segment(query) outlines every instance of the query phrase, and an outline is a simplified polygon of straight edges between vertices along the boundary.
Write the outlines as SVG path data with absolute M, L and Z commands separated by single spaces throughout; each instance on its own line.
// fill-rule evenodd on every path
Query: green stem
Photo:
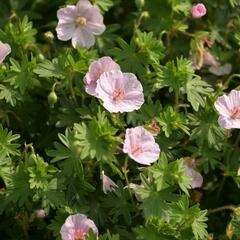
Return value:
M 223 89 L 227 89 L 229 84 L 232 79 L 236 77 L 240 78 L 240 74 L 233 74 L 230 76 L 229 77 L 226 81 L 223 86 Z
M 134 202 L 131 190 L 129 186 L 129 182 L 127 174 L 128 172 L 127 168 L 128 166 L 128 157 L 126 157 L 125 160 L 123 168 L 122 168 L 124 175 L 127 185 L 129 194 L 131 199 L 132 205 L 135 206 L 134 203 Z
M 236 207 L 233 205 L 228 205 L 220 207 L 214 209 L 210 209 L 208 210 L 208 214 L 210 214 L 226 210 L 230 210 L 234 212 L 235 210 L 236 212 Z
M 175 91 L 175 109 L 177 113 L 179 109 L 179 95 L 177 91 Z

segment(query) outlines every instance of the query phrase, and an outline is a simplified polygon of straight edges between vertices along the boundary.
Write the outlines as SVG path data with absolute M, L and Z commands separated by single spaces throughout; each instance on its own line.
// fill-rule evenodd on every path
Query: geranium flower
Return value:
M 206 13 L 207 11 L 205 5 L 201 3 L 197 3 L 199 4 L 193 6 L 191 10 L 192 17 L 196 19 L 199 18 L 203 17 Z
M 11 49 L 11 48 L 9 44 L 5 43 L 2 43 L 0 40 L 0 65 L 9 53 L 10 55 Z
M 200 188 L 202 186 L 203 182 L 203 178 L 201 174 L 196 170 L 196 163 L 195 159 L 192 159 L 184 161 L 185 171 L 186 169 L 186 175 L 192 178 L 191 187 L 192 189 L 196 188 Z
M 111 192 L 115 190 L 115 188 L 118 188 L 118 184 L 117 186 L 109 177 L 104 174 L 104 171 L 102 171 L 102 175 L 103 187 L 103 191 L 106 195 L 108 193 L 106 192 Z
M 234 90 L 232 90 L 228 96 L 224 95 L 219 97 L 218 98 L 214 105 L 215 105 L 215 107 L 220 114 L 219 120 L 218 121 L 220 126 L 227 129 L 236 128 L 240 128 L 240 91 Z
M 63 240 L 83 240 L 88 233 L 90 229 L 97 235 L 98 235 L 98 230 L 96 226 L 92 220 L 87 218 L 85 215 L 81 214 L 74 214 L 76 215 L 72 215 L 68 216 L 61 228 L 60 233 Z
M 111 71 L 112 70 L 120 70 L 120 66 L 115 62 L 113 61 L 111 57 L 106 57 L 108 56 L 100 58 L 96 61 L 92 62 L 87 73 L 84 78 L 84 82 L 86 83 L 85 90 L 87 93 L 93 96 L 97 96 L 96 91 L 97 82 L 100 77 L 102 73 Z
M 102 74 L 97 82 L 96 92 L 101 100 L 103 100 L 103 106 L 110 112 L 131 112 L 140 108 L 144 101 L 143 89 L 141 84 L 134 74 L 130 73 L 123 73 L 118 70 L 113 70 L 115 71 L 106 72 Z
M 36 211 L 36 217 L 39 219 L 44 219 L 46 217 L 46 213 L 44 209 L 40 209 Z
M 148 165 L 158 160 L 160 153 L 160 149 L 158 144 L 156 143 L 154 138 L 151 133 L 150 133 L 142 127 L 140 126 L 133 128 L 129 128 L 126 130 L 125 139 L 123 147 L 123 152 L 128 154 L 130 158 L 141 164 Z
M 77 45 L 83 47 L 89 48 L 94 45 L 95 41 L 94 35 L 98 35 L 102 34 L 105 30 L 105 26 L 103 23 L 103 17 L 100 12 L 99 8 L 95 5 L 93 5 L 87 0 L 80 0 L 76 6 L 72 5 L 66 6 L 68 7 L 62 8 L 57 11 L 58 23 L 56 30 L 58 39 L 65 41 L 72 39 L 72 44 L 75 49 Z

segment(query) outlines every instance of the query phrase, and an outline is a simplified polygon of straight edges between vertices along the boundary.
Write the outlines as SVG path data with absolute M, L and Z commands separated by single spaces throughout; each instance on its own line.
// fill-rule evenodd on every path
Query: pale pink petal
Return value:
M 219 63 L 210 52 L 206 51 L 204 51 L 203 58 L 203 64 L 213 66 L 218 66 L 219 64 Z
M 220 114 L 219 120 L 218 121 L 220 126 L 227 129 L 236 128 L 240 128 L 240 91 L 234 90 L 232 90 L 228 96 L 224 95 L 218 98 L 214 105 L 215 105 L 215 107 Z
M 56 30 L 58 39 L 63 41 L 67 41 L 71 39 L 73 36 L 75 30 L 75 26 L 73 24 L 69 23 L 60 23 L 62 24 L 58 24 Z
M 95 91 L 97 84 L 97 82 L 100 77 L 104 72 L 108 72 L 112 70 L 120 70 L 120 66 L 109 57 L 106 56 L 101 58 L 96 61 L 92 62 L 89 68 L 89 70 L 87 74 L 86 74 L 84 78 L 84 82 L 86 83 L 86 87 L 85 88 L 86 92 L 90 94 L 91 95 L 95 96 L 97 95 Z
M 160 153 L 160 149 L 158 145 L 155 141 L 151 133 L 150 133 L 142 127 L 134 127 L 136 128 L 131 128 L 126 130 L 125 140 L 124 143 L 123 148 L 123 152 L 128 154 L 130 158 L 141 164 L 148 165 L 158 160 Z
M 103 17 L 100 12 L 99 8 L 97 6 L 93 6 L 92 8 L 86 11 L 85 16 L 87 19 L 87 27 L 93 34 L 98 35 L 102 34 L 105 30 L 106 28 L 103 22 Z
M 197 171 L 193 169 L 193 168 L 186 165 L 185 164 L 186 173 L 188 176 L 192 178 L 192 180 L 191 185 L 192 189 L 201 187 L 203 183 L 203 178 L 201 174 Z
M 87 30 L 87 28 L 83 27 L 78 27 L 75 31 L 72 38 L 72 44 L 75 49 L 77 46 L 85 48 L 89 48 L 94 45 L 95 41 L 95 39 L 92 33 Z
M 234 90 L 233 90 L 228 94 L 230 95 L 228 95 L 233 106 L 238 107 L 240 107 L 240 91 Z
M 109 177 L 104 174 L 104 171 L 102 171 L 102 175 L 103 187 L 103 191 L 106 195 L 108 191 L 109 192 L 115 191 L 116 188 L 118 188 L 118 185 L 115 184 L 114 181 L 112 181 Z
M 57 12 L 57 16 L 59 21 L 58 23 L 60 24 L 69 23 L 74 24 L 76 16 L 77 16 L 76 7 L 72 5 L 70 5 L 64 8 L 59 9 Z
M 87 218 L 85 215 L 81 214 L 76 214 L 74 215 L 70 215 L 65 221 L 65 222 L 61 228 L 60 233 L 63 240 L 75 240 L 76 238 L 76 234 L 80 231 L 81 231 L 85 234 L 87 234 L 88 233 L 89 229 L 92 229 L 95 234 L 98 235 L 98 230 L 96 226 L 92 220 Z
M 222 76 L 230 74 L 230 73 L 232 69 L 232 65 L 228 63 L 226 64 L 225 64 L 221 66 L 211 66 L 209 69 L 210 72 L 217 76 Z
M 205 5 L 201 3 L 197 3 L 199 4 L 193 6 L 191 10 L 192 16 L 192 17 L 196 19 L 199 18 L 200 18 L 205 15 L 207 11 Z
M 2 43 L 0 40 L 0 65 L 9 53 L 10 55 L 11 49 L 11 48 L 9 44 L 5 43 Z
M 240 119 L 233 119 L 229 117 L 220 116 L 218 120 L 219 125 L 224 128 L 226 129 L 237 128 L 239 129 L 240 127 Z
M 87 0 L 79 0 L 79 1 L 76 6 L 77 7 L 77 11 L 82 14 L 83 14 L 88 10 L 92 8 L 94 6 Z
M 122 71 L 114 70 L 115 71 L 106 72 L 102 74 L 97 82 L 96 92 L 101 100 L 103 100 L 103 105 L 108 111 L 113 112 L 130 112 L 139 109 L 144 102 L 143 90 L 141 84 L 133 74 L 125 73 L 120 72 Z
M 228 96 L 224 95 L 219 97 L 218 98 L 214 105 L 217 110 L 220 114 L 224 116 L 229 117 L 231 113 L 231 110 L 234 106 L 230 100 Z

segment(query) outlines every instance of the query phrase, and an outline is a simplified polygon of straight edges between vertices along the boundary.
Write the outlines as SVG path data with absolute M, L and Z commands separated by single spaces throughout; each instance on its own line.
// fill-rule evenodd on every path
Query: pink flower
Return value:
M 58 22 L 57 28 L 56 28 L 58 39 L 65 41 L 72 39 L 72 44 L 75 49 L 77 46 L 89 48 L 94 45 L 95 41 L 94 35 L 98 35 L 102 34 L 105 30 L 105 26 L 103 23 L 103 17 L 100 12 L 99 8 L 95 5 L 93 5 L 87 0 L 80 0 L 76 6 L 72 5 L 68 5 L 67 7 L 59 9 L 57 12 Z
M 230 73 L 232 69 L 232 65 L 228 63 L 225 64 L 221 66 L 211 66 L 209 69 L 210 72 L 217 76 L 221 76 L 230 74 Z
M 224 95 L 219 97 L 218 98 L 214 105 L 215 105 L 215 107 L 220 114 L 219 120 L 218 121 L 220 126 L 227 129 L 236 128 L 240 128 L 240 91 L 234 90 L 232 90 L 228 96 Z
M 126 131 L 125 139 L 123 147 L 123 152 L 128 154 L 130 158 L 141 164 L 148 165 L 158 160 L 160 154 L 160 150 L 159 145 L 155 142 L 154 138 L 151 133 L 150 133 L 142 127 L 141 126 L 133 128 L 128 128 Z
M 111 192 L 115 190 L 115 188 L 118 188 L 118 184 L 117 186 L 109 177 L 104 174 L 104 171 L 102 171 L 102 175 L 103 187 L 103 191 L 106 195 L 108 193 L 106 192 Z
M 36 216 L 38 219 L 42 219 L 46 217 L 46 213 L 44 209 L 41 209 L 36 211 Z
M 195 170 L 196 166 L 196 162 L 195 159 L 192 159 L 184 161 L 185 168 L 186 172 L 186 175 L 192 178 L 192 180 L 191 185 L 192 189 L 201 187 L 203 183 L 203 178 L 201 174 L 197 171 Z
M 83 240 L 88 233 L 90 228 L 93 232 L 98 235 L 98 230 L 96 226 L 92 220 L 88 219 L 85 215 L 81 214 L 76 214 L 74 215 L 70 215 L 65 221 L 61 228 L 60 233 L 63 240 Z
M 201 3 L 197 3 L 199 4 L 193 6 L 191 10 L 192 17 L 196 19 L 199 18 L 203 17 L 206 13 L 207 11 L 205 5 Z
M 112 70 L 120 70 L 120 66 L 109 57 L 102 57 L 96 61 L 92 62 L 87 73 L 84 78 L 84 82 L 86 83 L 85 90 L 87 93 L 93 96 L 97 96 L 96 91 L 97 82 L 100 77 L 102 73 L 111 71 Z
M 141 84 L 134 74 L 130 73 L 123 73 L 118 70 L 113 70 L 115 71 L 106 72 L 102 74 L 97 82 L 96 92 L 101 100 L 103 100 L 103 106 L 110 112 L 131 112 L 140 108 L 144 101 L 143 89 Z
M 10 55 L 11 49 L 11 48 L 9 44 L 5 43 L 5 44 L 0 41 L 0 65 L 9 53 Z

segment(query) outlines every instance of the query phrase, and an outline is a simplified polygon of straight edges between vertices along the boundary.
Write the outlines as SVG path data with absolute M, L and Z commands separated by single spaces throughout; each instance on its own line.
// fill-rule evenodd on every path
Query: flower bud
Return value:
M 135 0 L 135 3 L 138 9 L 142 9 L 144 7 L 145 1 L 143 0 Z
M 42 219 L 46 217 L 46 213 L 44 209 L 41 209 L 36 211 L 36 216 L 38 219 Z
M 197 3 L 199 4 L 193 6 L 191 10 L 192 17 L 196 19 L 200 18 L 204 16 L 206 14 L 207 10 L 204 4 L 200 3 Z
M 57 98 L 58 99 L 56 94 L 55 91 L 51 91 L 49 95 L 48 96 L 48 102 L 51 108 L 53 108 L 55 103 L 57 102 Z

